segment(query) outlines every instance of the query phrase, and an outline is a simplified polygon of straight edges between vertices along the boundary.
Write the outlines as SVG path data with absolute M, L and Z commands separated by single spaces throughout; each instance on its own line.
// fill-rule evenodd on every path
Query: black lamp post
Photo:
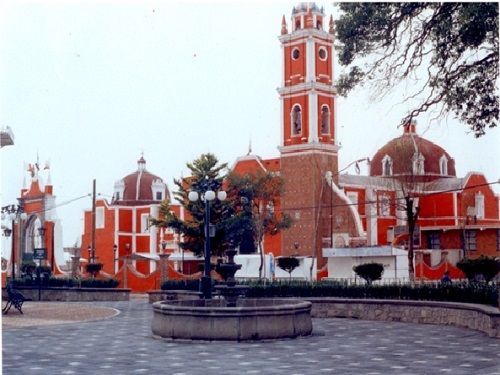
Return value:
M 92 249 L 90 245 L 89 245 L 87 249 L 88 253 L 88 262 L 91 263 L 92 261 L 91 257 Z
M 211 243 L 210 239 L 211 235 L 210 231 L 211 227 L 210 222 L 210 202 L 216 198 L 216 193 L 211 190 L 206 190 L 202 199 L 205 205 L 205 210 L 204 233 L 205 237 L 204 252 L 204 276 L 201 278 L 200 289 L 205 299 L 211 299 L 212 291 L 211 278 L 210 276 L 211 264 L 210 260 L 211 256 Z M 187 198 L 192 202 L 197 202 L 201 195 L 195 191 L 190 191 Z M 217 197 L 220 201 L 224 201 L 226 199 L 227 195 L 225 191 L 217 191 Z
M 19 221 L 26 220 L 28 216 L 23 210 L 23 207 L 20 205 L 8 205 L 1 208 L 1 220 L 10 220 L 12 229 L 8 228 L 4 228 L 4 235 L 9 238 L 12 234 L 11 245 L 11 262 L 12 268 L 11 275 L 13 281 L 15 278 L 16 248 L 15 243 L 16 241 L 15 222 Z M 18 226 L 21 228 L 21 225 Z
M 38 285 L 38 299 L 40 302 L 41 298 L 41 259 L 38 259 L 37 275 Z M 39 234 L 42 239 L 42 247 L 43 245 L 43 239 L 45 232 L 45 228 L 43 227 L 39 227 L 38 230 Z
M 118 247 L 115 243 L 113 246 L 113 252 L 114 256 L 113 261 L 113 272 L 116 273 L 117 269 L 116 271 L 117 254 Z

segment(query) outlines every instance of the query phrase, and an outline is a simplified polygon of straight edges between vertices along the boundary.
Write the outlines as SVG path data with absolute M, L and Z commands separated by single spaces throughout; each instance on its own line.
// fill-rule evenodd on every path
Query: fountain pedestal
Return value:
M 227 261 L 219 265 L 219 268 L 225 279 L 225 284 L 221 285 L 215 286 L 215 290 L 223 297 L 226 302 L 226 306 L 231 307 L 235 307 L 238 298 L 245 295 L 249 287 L 240 285 L 236 285 L 236 281 L 234 277 L 235 273 L 241 268 L 241 265 L 234 262 L 234 257 L 237 252 L 235 249 L 226 250 Z

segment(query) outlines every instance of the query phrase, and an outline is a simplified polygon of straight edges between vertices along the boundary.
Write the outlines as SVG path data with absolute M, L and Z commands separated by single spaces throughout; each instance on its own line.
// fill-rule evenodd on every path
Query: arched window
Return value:
M 416 152 L 413 156 L 412 158 L 413 172 L 414 175 L 423 175 L 424 173 L 424 160 L 425 160 L 423 156 L 420 152 Z
M 321 133 L 324 134 L 329 134 L 330 113 L 329 109 L 327 105 L 323 105 L 321 109 Z
M 300 135 L 302 132 L 302 120 L 301 107 L 297 104 L 293 106 L 293 107 L 291 115 L 292 117 L 292 135 Z
M 385 176 L 392 176 L 393 172 L 392 167 L 392 159 L 389 155 L 385 155 L 383 159 L 382 160 L 382 175 Z
M 443 154 L 440 159 L 439 163 L 440 167 L 440 174 L 444 176 L 448 175 L 448 160 L 444 154 Z

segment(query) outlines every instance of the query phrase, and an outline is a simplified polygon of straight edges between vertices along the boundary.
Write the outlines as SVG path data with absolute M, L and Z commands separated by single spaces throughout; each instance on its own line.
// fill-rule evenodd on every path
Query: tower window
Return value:
M 293 60 L 297 60 L 300 56 L 300 50 L 298 48 L 294 48 L 292 51 L 292 58 Z
M 385 155 L 382 161 L 382 175 L 385 176 L 392 176 L 393 172 L 392 169 L 392 159 L 390 156 L 386 155 Z
M 321 47 L 318 52 L 319 58 L 323 61 L 325 61 L 327 58 L 327 52 L 325 48 L 323 47 Z
M 321 133 L 324 134 L 329 134 L 330 113 L 328 106 L 324 105 L 323 105 L 321 109 Z
M 162 192 L 156 192 L 156 200 L 161 200 L 163 199 Z
M 300 19 L 296 19 L 295 24 L 295 28 L 296 30 L 300 29 L 301 23 Z
M 299 105 L 294 105 L 292 111 L 292 135 L 300 135 L 302 131 L 302 118 L 301 109 Z
M 440 164 L 440 174 L 444 176 L 448 175 L 448 161 L 445 155 L 442 155 L 439 162 Z

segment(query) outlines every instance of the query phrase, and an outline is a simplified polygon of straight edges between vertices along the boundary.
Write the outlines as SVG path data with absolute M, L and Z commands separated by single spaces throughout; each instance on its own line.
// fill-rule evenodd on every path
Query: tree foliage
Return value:
M 298 259 L 294 257 L 278 257 L 277 260 L 278 267 L 289 273 L 289 282 L 291 282 L 291 275 L 294 269 L 298 267 L 300 263 Z
M 261 260 L 259 270 L 259 275 L 262 276 L 263 263 L 264 259 L 263 255 L 262 246 L 263 239 L 265 234 L 275 235 L 282 230 L 291 226 L 291 220 L 289 216 L 278 212 L 276 208 L 280 199 L 283 189 L 284 182 L 282 178 L 271 173 L 257 172 L 257 173 L 241 175 L 236 173 L 231 173 L 228 177 L 228 183 L 229 199 L 233 201 L 236 213 L 238 214 L 238 224 L 242 227 L 243 235 L 241 245 L 245 243 L 252 242 L 253 247 L 257 246 Z
M 178 190 L 173 193 L 175 200 L 185 208 L 186 216 L 184 220 L 178 217 L 171 209 L 171 203 L 167 200 L 162 203 L 160 208 L 161 218 L 152 220 L 152 224 L 161 227 L 170 228 L 183 235 L 183 240 L 179 245 L 185 250 L 189 250 L 198 255 L 202 255 L 204 251 L 205 236 L 204 232 L 205 214 L 205 202 L 201 199 L 194 202 L 189 201 L 188 197 L 189 191 L 193 190 L 199 193 L 200 197 L 208 190 L 218 191 L 222 189 L 223 180 L 225 176 L 223 173 L 227 165 L 221 164 L 213 154 L 208 153 L 202 155 L 191 163 L 186 164 L 191 173 L 188 178 L 175 179 L 174 183 Z M 225 230 L 234 221 L 231 202 L 216 199 L 211 202 L 210 215 L 211 222 L 215 227 L 215 236 L 211 238 L 212 254 L 222 256 L 229 247 L 234 245 L 234 232 Z
M 353 267 L 354 272 L 360 277 L 364 279 L 369 285 L 374 281 L 381 279 L 384 271 L 384 267 L 382 264 L 373 262 L 371 263 L 366 263 L 357 265 Z
M 499 101 L 496 83 L 499 71 L 498 64 L 498 2 L 475 2 L 471 3 L 439 2 L 373 3 L 339 3 L 341 14 L 336 26 L 340 64 L 349 67 L 348 72 L 340 76 L 337 85 L 339 93 L 344 96 L 355 87 L 365 82 L 373 83 L 375 90 L 383 95 L 400 83 L 412 78 L 414 91 L 406 96 L 406 100 L 418 100 L 418 102 L 400 124 L 406 124 L 418 115 L 431 109 L 440 109 L 440 114 L 453 113 L 472 130 L 476 137 L 483 135 L 487 129 L 498 125 Z
M 477 280 L 482 276 L 487 283 L 493 279 L 500 271 L 500 259 L 492 257 L 481 256 L 476 259 L 465 259 L 461 261 L 457 262 L 457 266 L 466 276 L 470 280 Z

